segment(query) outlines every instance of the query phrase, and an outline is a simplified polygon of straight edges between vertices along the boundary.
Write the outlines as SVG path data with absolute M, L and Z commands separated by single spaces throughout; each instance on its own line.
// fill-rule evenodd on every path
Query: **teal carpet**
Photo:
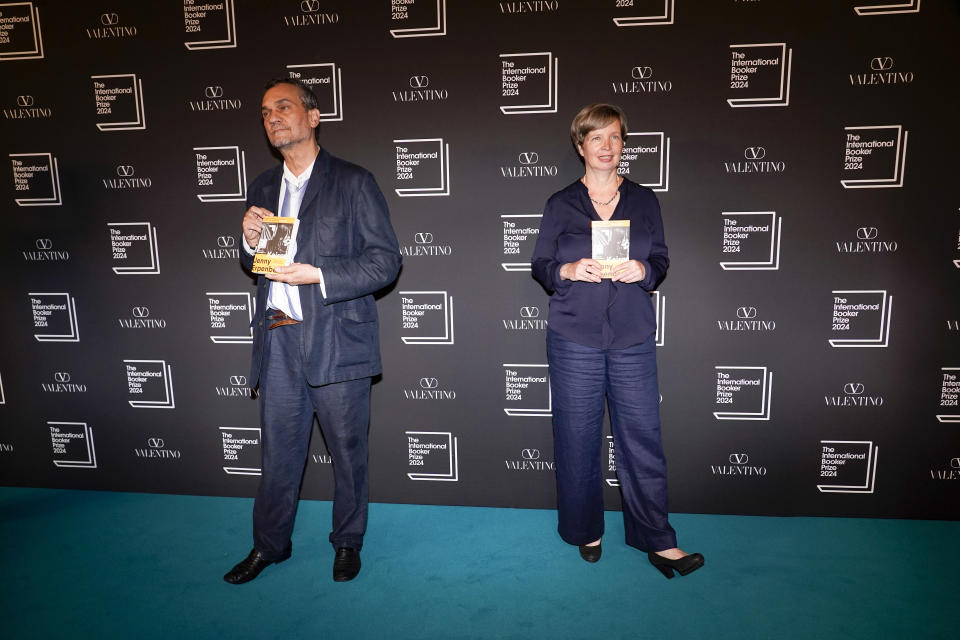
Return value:
M 750 638 L 957 638 L 958 630 L 957 578 L 960 574 L 960 522 L 683 515 L 671 516 L 683 549 L 704 553 L 707 566 L 692 575 L 665 581 L 640 552 L 624 546 L 621 514 L 608 511 L 603 558 L 595 566 L 581 561 L 576 549 L 558 539 L 553 511 L 373 504 L 359 578 L 349 583 L 334 583 L 330 577 L 333 552 L 328 543 L 330 502 L 301 502 L 291 560 L 268 568 L 256 581 L 235 587 L 222 582 L 221 575 L 249 552 L 252 500 L 240 499 L 0 487 L 0 639 L 9 640 L 48 638 L 217 639 L 274 638 L 483 639 Z

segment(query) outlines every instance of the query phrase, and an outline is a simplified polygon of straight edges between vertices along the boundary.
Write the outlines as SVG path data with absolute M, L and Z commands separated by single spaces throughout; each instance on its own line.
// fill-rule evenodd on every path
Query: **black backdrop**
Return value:
M 371 496 L 374 501 L 531 507 L 555 505 L 544 331 L 548 297 L 529 275 L 528 262 L 545 198 L 582 175 L 566 131 L 576 109 L 589 102 L 614 101 L 628 113 L 631 134 L 623 169 L 658 191 L 673 265 L 658 295 L 660 380 L 672 510 L 686 512 L 955 518 L 960 462 L 958 427 L 960 225 L 954 180 L 958 7 L 946 1 L 623 1 L 292 0 L 148 2 L 87 0 L 68 4 L 39 0 L 0 4 L 0 124 L 9 177 L 0 183 L 4 214 L 0 376 L 0 480 L 3 484 L 247 496 L 255 491 L 259 459 L 256 403 L 247 384 L 251 280 L 236 261 L 246 182 L 276 163 L 257 119 L 262 84 L 270 77 L 294 72 L 314 84 L 325 110 L 321 143 L 331 152 L 371 169 L 387 197 L 405 260 L 400 279 L 379 301 L 385 373 L 374 386 L 371 438 Z M 331 497 L 329 458 L 317 435 L 305 475 L 304 497 Z M 618 501 L 613 465 L 606 471 L 610 507 Z

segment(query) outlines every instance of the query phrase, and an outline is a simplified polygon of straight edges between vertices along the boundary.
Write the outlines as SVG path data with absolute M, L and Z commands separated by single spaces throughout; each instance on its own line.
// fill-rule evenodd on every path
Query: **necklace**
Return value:
M 608 206 L 616 199 L 619 194 L 619 187 L 622 182 L 622 177 L 618 176 L 617 185 L 617 189 L 608 201 L 604 202 L 601 202 L 590 197 L 589 192 L 589 186 L 588 189 L 588 197 L 591 201 L 593 203 L 598 206 Z M 581 182 L 587 187 L 586 183 L 582 177 Z

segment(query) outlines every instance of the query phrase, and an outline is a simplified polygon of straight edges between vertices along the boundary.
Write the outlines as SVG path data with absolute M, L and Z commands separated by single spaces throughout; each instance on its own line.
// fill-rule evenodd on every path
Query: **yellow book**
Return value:
M 273 272 L 277 266 L 287 266 L 293 262 L 296 235 L 299 224 L 299 218 L 288 217 L 268 216 L 262 219 L 263 224 L 259 242 L 254 256 L 252 272 L 260 274 Z
M 612 268 L 630 259 L 629 255 L 630 233 L 630 220 L 610 220 L 608 221 L 591 221 L 592 258 L 598 261 L 603 267 L 601 278 L 612 278 Z

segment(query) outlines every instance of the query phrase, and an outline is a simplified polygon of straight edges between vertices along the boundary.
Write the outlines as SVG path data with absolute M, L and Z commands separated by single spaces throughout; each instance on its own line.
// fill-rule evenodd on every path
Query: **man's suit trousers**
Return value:
M 261 421 L 262 475 L 254 506 L 254 546 L 267 560 L 277 561 L 290 556 L 292 533 L 315 412 L 332 460 L 335 483 L 333 507 L 333 529 L 328 539 L 334 546 L 361 549 L 367 521 L 368 489 L 367 463 L 371 381 L 369 377 L 315 387 L 308 384 L 303 371 L 303 323 L 278 327 L 267 332 L 259 390 Z

